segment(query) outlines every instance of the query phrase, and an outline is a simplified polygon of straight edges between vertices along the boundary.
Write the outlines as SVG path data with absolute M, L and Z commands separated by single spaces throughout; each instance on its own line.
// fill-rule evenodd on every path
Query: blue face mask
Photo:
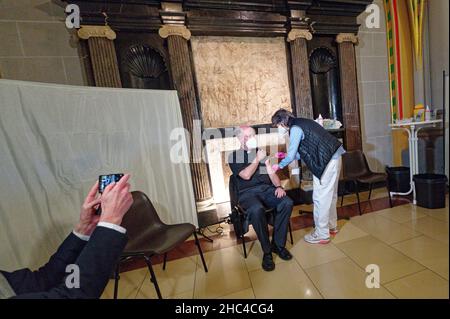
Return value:
M 288 135 L 288 130 L 285 128 L 281 126 L 279 126 L 278 129 L 278 134 L 280 137 L 284 137 L 287 133 Z

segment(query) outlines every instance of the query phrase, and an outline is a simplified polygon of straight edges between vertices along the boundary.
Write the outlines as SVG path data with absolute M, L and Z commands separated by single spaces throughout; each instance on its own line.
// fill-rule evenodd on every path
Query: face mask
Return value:
M 248 149 L 253 149 L 257 148 L 257 141 L 255 137 L 252 137 L 247 140 L 246 145 Z
M 288 132 L 289 131 L 285 128 L 281 126 L 279 126 L 278 129 L 278 134 L 280 137 L 284 137 Z

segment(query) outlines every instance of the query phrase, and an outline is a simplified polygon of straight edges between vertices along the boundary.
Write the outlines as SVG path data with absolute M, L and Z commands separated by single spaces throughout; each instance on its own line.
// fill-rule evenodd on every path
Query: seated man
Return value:
M 279 178 L 272 169 L 267 159 L 264 164 L 260 163 L 267 157 L 265 151 L 257 148 L 254 128 L 247 126 L 242 126 L 237 128 L 235 133 L 240 142 L 241 146 L 239 150 L 233 152 L 228 158 L 228 162 L 233 173 L 236 177 L 239 191 L 239 203 L 246 210 L 248 222 L 252 224 L 259 240 L 264 254 L 262 264 L 263 269 L 267 271 L 272 271 L 275 267 L 272 256 L 272 252 L 277 253 L 283 260 L 288 260 L 293 257 L 285 247 L 288 227 L 293 206 L 293 201 L 287 196 L 285 191 L 282 187 Z M 274 226 L 272 242 L 270 244 L 265 208 L 277 208 L 274 212 Z
M 0 299 L 9 298 L 44 299 L 95 298 L 100 297 L 119 258 L 127 242 L 126 230 L 120 226 L 122 219 L 133 203 L 132 195 L 129 191 L 130 186 L 128 182 L 130 175 L 125 175 L 119 182 L 108 185 L 101 196 L 101 198 L 97 198 L 98 181 L 92 188 L 86 198 L 81 210 L 79 223 L 71 234 L 66 238 L 57 251 L 50 259 L 48 263 L 36 271 L 25 269 L 9 272 L 0 271 Z M 66 267 L 73 264 L 79 267 L 79 287 L 71 288 L 65 285 Z M 102 210 L 101 216 L 96 215 L 96 208 L 100 203 Z

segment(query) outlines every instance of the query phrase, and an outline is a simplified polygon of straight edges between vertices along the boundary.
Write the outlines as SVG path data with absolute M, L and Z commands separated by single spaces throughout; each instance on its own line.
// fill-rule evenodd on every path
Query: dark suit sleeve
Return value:
M 127 236 L 115 230 L 104 227 L 97 227 L 75 263 L 79 268 L 80 284 L 79 288 L 68 288 L 63 280 L 59 285 L 45 292 L 40 292 L 19 295 L 14 298 L 29 299 L 77 299 L 98 298 L 100 297 L 119 258 L 127 242 Z
M 87 241 L 82 240 L 72 233 L 62 242 L 55 254 L 53 254 L 47 263 L 36 271 L 32 271 L 29 269 L 22 269 L 12 272 L 1 272 L 5 277 L 16 294 L 30 293 L 42 291 L 46 291 L 60 283 L 63 279 L 65 275 L 66 265 L 74 263 L 85 246 Z

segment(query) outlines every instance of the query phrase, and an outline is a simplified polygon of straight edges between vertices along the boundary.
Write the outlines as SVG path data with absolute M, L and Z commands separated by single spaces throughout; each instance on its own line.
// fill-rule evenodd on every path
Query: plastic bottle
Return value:
M 425 121 L 430 121 L 431 119 L 431 111 L 428 105 L 426 106 L 425 115 Z

